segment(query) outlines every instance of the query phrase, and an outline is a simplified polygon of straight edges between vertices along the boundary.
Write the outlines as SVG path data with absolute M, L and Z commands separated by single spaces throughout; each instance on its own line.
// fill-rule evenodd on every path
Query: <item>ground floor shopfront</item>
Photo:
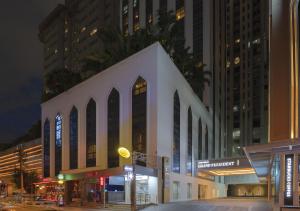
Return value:
M 36 184 L 39 185 L 39 193 L 44 192 L 44 199 L 57 200 L 59 195 L 63 193 L 65 204 L 82 205 L 89 203 L 97 204 L 108 203 L 112 203 L 131 204 L 134 197 L 137 205 L 165 203 L 169 202 L 193 200 L 203 199 L 222 198 L 226 196 L 226 187 L 224 183 L 216 182 L 216 178 L 212 177 L 208 178 L 190 176 L 168 172 L 163 172 L 158 169 L 154 169 L 136 165 L 134 167 L 130 165 L 121 167 L 103 170 L 81 169 L 63 171 L 58 175 L 57 182 L 52 182 L 52 185 Z M 135 197 L 131 196 L 135 193 Z

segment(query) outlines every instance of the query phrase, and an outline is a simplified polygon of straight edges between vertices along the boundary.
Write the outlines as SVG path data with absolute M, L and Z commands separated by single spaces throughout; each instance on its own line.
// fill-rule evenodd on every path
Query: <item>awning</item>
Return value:
M 244 147 L 244 151 L 251 165 L 255 170 L 256 173 L 258 177 L 265 177 L 269 175 L 271 171 L 272 167 L 273 159 L 274 155 L 281 153 L 288 154 L 296 152 L 300 152 L 300 144 L 299 139 L 288 139 L 290 140 L 285 140 L 275 141 L 271 143 L 255 145 Z

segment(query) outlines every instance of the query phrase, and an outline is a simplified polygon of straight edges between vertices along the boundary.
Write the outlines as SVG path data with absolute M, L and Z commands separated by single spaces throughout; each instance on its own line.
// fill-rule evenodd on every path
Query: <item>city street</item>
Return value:
M 173 203 L 162 205 L 154 206 L 144 209 L 144 211 L 180 211 L 184 210 L 195 211 L 248 211 L 272 211 L 272 207 L 266 200 L 258 199 L 219 199 L 217 200 L 209 200 L 201 201 L 183 202 Z M 120 210 L 124 211 L 124 209 L 108 209 L 84 208 L 66 207 L 62 208 L 42 207 L 33 207 L 35 206 L 22 207 L 16 206 L 6 210 L 13 211 L 49 211 L 53 210 L 70 211 L 84 211 L 82 210 L 89 211 L 102 210 L 113 211 Z

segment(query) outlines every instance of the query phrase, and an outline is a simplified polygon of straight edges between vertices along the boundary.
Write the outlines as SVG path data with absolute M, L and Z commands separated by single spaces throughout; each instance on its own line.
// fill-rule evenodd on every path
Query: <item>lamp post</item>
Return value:
M 119 147 L 118 150 L 118 154 L 122 157 L 126 159 L 129 159 L 131 156 L 132 169 L 132 176 L 130 186 L 130 195 L 131 207 L 131 211 L 135 211 L 137 210 L 136 205 L 136 184 L 135 167 L 135 159 L 133 155 L 132 157 L 130 152 L 127 148 L 123 147 Z

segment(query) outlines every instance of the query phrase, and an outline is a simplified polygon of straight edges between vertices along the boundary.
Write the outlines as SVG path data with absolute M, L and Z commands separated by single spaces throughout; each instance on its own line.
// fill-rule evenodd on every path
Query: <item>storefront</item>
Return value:
M 63 172 L 65 187 L 65 200 L 67 204 L 84 203 L 104 203 L 104 199 L 106 203 L 114 203 L 131 204 L 131 190 L 133 178 L 135 174 L 136 204 L 144 204 L 157 203 L 158 193 L 158 188 L 157 171 L 154 169 L 144 167 L 136 165 L 133 173 L 133 166 L 127 166 L 108 169 L 89 172 L 77 172 L 67 171 Z
M 41 200 L 57 202 L 61 197 L 63 197 L 65 192 L 64 189 L 64 182 L 60 181 L 48 181 L 44 180 L 44 181 L 38 183 L 34 183 L 35 191 L 35 197 L 37 201 Z

